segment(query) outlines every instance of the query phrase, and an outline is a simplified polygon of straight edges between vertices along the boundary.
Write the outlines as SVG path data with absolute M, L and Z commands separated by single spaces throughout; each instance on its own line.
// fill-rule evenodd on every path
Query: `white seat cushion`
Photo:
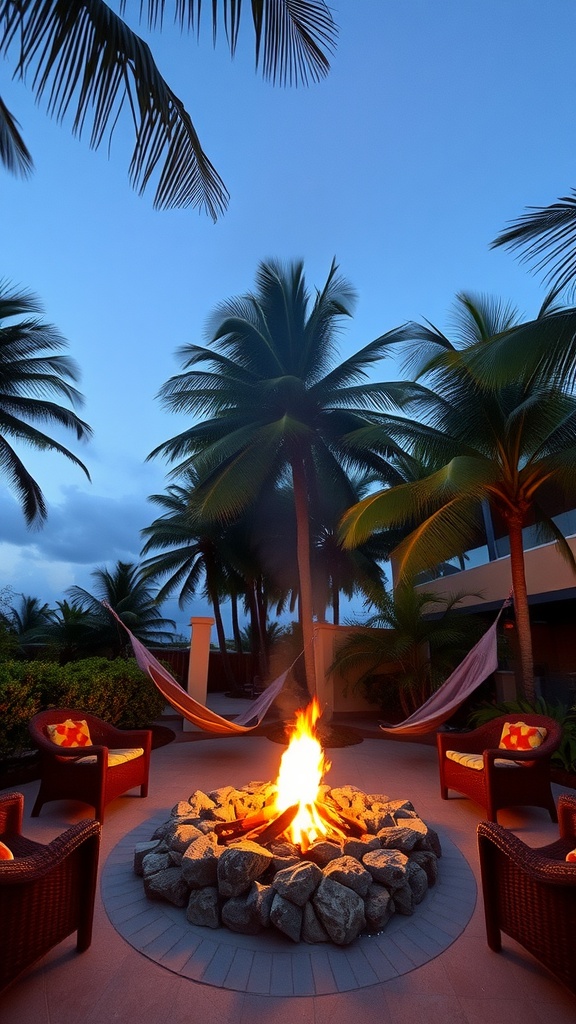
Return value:
M 111 767 L 131 760 L 143 755 L 144 751 L 143 748 L 119 748 L 117 749 L 110 749 L 108 755 L 108 766 Z M 97 759 L 97 755 L 89 755 L 78 758 L 75 763 L 83 763 L 88 764 L 95 763 Z
M 452 750 L 446 750 L 446 757 L 467 767 L 476 770 L 483 770 L 483 755 L 479 754 L 460 752 Z M 514 761 L 502 758 L 496 758 L 494 764 L 499 767 L 519 767 Z

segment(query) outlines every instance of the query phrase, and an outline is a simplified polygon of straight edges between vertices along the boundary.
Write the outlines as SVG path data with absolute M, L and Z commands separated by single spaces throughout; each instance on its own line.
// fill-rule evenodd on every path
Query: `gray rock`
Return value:
M 369 836 L 367 835 L 359 839 L 347 839 L 343 844 L 342 851 L 342 855 L 356 858 L 360 862 L 365 854 L 372 850 L 381 848 L 380 842 L 376 836 Z
M 180 868 L 174 866 L 144 877 L 144 889 L 148 898 L 158 900 L 164 900 L 178 907 L 187 907 L 189 896 L 189 889 L 182 875 Z
M 362 862 L 374 880 L 393 890 L 406 883 L 406 866 L 408 859 L 406 855 L 394 850 L 381 850 L 369 851 L 363 858 Z
M 302 929 L 303 911 L 302 907 L 286 899 L 276 891 L 272 904 L 270 914 L 270 921 L 276 928 L 295 942 L 299 942 Z
M 379 932 L 383 930 L 394 912 L 395 908 L 394 901 L 388 889 L 373 881 L 364 900 L 367 925 L 371 932 Z
M 324 868 L 329 862 L 342 856 L 342 851 L 341 847 L 331 842 L 323 840 L 319 840 L 312 844 L 306 852 L 306 858 L 317 864 L 320 868 Z
M 219 896 L 217 888 L 213 886 L 208 886 L 198 890 L 191 891 L 186 911 L 186 918 L 190 923 L 215 929 L 220 927 Z
M 172 827 L 166 834 L 165 841 L 170 849 L 179 851 L 180 853 L 184 853 L 188 846 L 203 833 L 193 824 L 183 823 L 176 821 Z
M 272 885 L 279 895 L 300 907 L 306 903 L 318 886 L 322 878 L 322 872 L 318 865 L 310 861 L 303 861 L 297 864 L 277 872 L 273 880 Z
M 138 876 L 143 876 L 143 870 L 142 863 L 145 856 L 154 852 L 158 845 L 158 841 L 150 841 L 136 844 L 134 848 L 133 861 L 133 867 L 134 873 Z
M 426 873 L 423 868 L 418 865 L 415 861 L 409 860 L 407 867 L 407 878 L 412 894 L 413 904 L 416 905 L 420 903 L 426 895 L 428 890 L 428 881 Z
M 222 923 L 232 931 L 243 934 L 257 934 L 262 928 L 255 903 L 249 900 L 249 896 L 245 894 L 230 898 L 222 905 L 221 916 Z
M 427 850 L 415 850 L 410 854 L 409 861 L 415 861 L 426 873 L 429 887 L 433 886 L 436 882 L 438 877 L 438 858 L 434 852 Z
M 145 878 L 168 868 L 171 866 L 171 860 L 168 852 L 162 853 L 153 852 L 145 855 L 142 860 L 142 874 Z
M 301 940 L 310 943 L 321 943 L 330 941 L 330 937 L 320 922 L 311 903 L 307 902 L 303 909 L 303 914 Z
M 350 856 L 343 856 L 330 862 L 324 869 L 323 873 L 325 877 L 330 878 L 348 887 L 362 897 L 365 897 L 372 882 L 372 877 L 369 871 L 357 860 Z
M 353 941 L 365 927 L 366 921 L 364 907 L 364 901 L 351 889 L 330 878 L 324 877 L 321 882 L 312 899 L 312 903 L 318 918 L 332 941 L 338 945 L 346 945 Z
M 422 834 L 418 831 L 406 825 L 383 828 L 379 830 L 377 835 L 383 849 L 396 849 L 406 854 L 410 853 L 422 838 Z
M 215 846 L 208 836 L 201 835 L 187 847 L 182 858 L 181 868 L 183 876 L 190 888 L 199 889 L 205 886 L 215 886 L 217 882 L 218 862 L 224 850 Z
M 251 841 L 245 840 L 225 849 L 219 858 L 217 877 L 219 890 L 222 896 L 226 898 L 237 896 L 247 891 L 253 881 L 263 875 L 272 859 L 272 854 L 266 849 Z
M 414 899 L 412 890 L 410 885 L 407 880 L 404 885 L 393 890 L 393 898 L 396 912 L 403 915 L 410 916 L 414 910 Z
M 255 913 L 262 927 L 267 928 L 270 926 L 270 915 L 272 904 L 277 891 L 270 885 L 263 885 L 256 880 L 252 884 L 248 893 L 246 903 L 251 915 Z

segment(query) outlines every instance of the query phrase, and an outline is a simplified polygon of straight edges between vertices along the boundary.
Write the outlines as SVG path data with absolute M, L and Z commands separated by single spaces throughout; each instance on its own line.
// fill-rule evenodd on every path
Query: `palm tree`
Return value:
M 26 651 L 27 647 L 34 644 L 39 645 L 44 642 L 45 631 L 51 620 L 53 613 L 47 603 L 41 604 L 40 599 L 29 595 L 21 594 L 19 603 L 9 606 L 2 615 L 2 619 L 9 631 L 17 640 L 18 645 L 21 651 Z
M 95 592 L 91 593 L 80 586 L 71 586 L 67 591 L 72 600 L 72 606 L 88 612 L 100 633 L 101 646 L 110 648 L 117 655 L 126 647 L 124 633 L 103 606 L 103 602 L 107 603 L 137 638 L 147 645 L 161 643 L 172 639 L 175 622 L 163 617 L 157 601 L 140 567 L 134 564 L 118 561 L 112 570 L 102 567 L 94 569 L 91 575 L 95 582 Z
M 409 583 L 397 587 L 392 595 L 383 590 L 375 603 L 375 611 L 365 622 L 356 624 L 365 627 L 351 634 L 339 648 L 332 667 L 345 676 L 349 669 L 360 670 L 358 682 L 365 690 L 368 699 L 386 708 L 392 697 L 397 696 L 405 718 L 417 710 L 448 676 L 485 628 L 477 619 L 459 614 L 457 607 L 463 596 L 459 594 L 442 597 L 430 592 L 417 590 Z M 383 664 L 398 665 L 397 669 L 379 678 L 377 674 Z
M 148 499 L 165 511 L 141 532 L 147 539 L 142 551 L 143 556 L 155 550 L 160 552 L 145 559 L 141 566 L 144 578 L 155 582 L 164 579 L 156 598 L 161 602 L 179 590 L 178 604 L 181 609 L 194 598 L 201 586 L 203 594 L 210 603 L 213 610 L 219 648 L 228 685 L 235 687 L 229 659 L 221 606 L 229 573 L 225 552 L 226 543 L 225 530 L 219 523 L 199 521 L 194 508 L 193 493 L 198 481 L 193 472 L 188 472 L 185 485 L 170 485 L 165 493 L 152 495 Z
M 315 494 L 328 487 L 334 495 L 349 493 L 347 470 L 383 470 L 384 460 L 353 436 L 369 424 L 385 421 L 385 412 L 401 392 L 396 385 L 368 382 L 368 371 L 386 350 L 386 339 L 377 339 L 337 366 L 332 365 L 340 322 L 351 315 L 355 295 L 333 262 L 325 283 L 312 302 L 306 286 L 302 261 L 285 266 L 272 259 L 259 265 L 255 292 L 231 299 L 217 307 L 209 323 L 210 349 L 190 344 L 180 350 L 185 372 L 168 380 L 159 391 L 163 405 L 172 411 L 207 417 L 156 448 L 148 458 L 162 455 L 176 465 L 172 475 L 184 473 L 193 464 L 202 482 L 194 494 L 200 519 L 232 522 L 264 492 L 287 479 L 292 489 L 296 523 L 299 606 L 308 689 L 314 692 L 313 625 L 310 515 Z
M 114 130 L 126 111 L 132 122 L 135 140 L 129 170 L 130 182 L 141 195 L 158 169 L 160 173 L 154 203 L 156 208 L 203 206 L 214 219 L 226 208 L 229 193 L 203 150 L 187 109 L 159 73 L 148 45 L 102 0 L 67 0 L 63 2 L 0 0 L 0 56 L 13 61 L 14 74 L 30 85 L 38 101 L 47 98 L 47 112 L 61 121 L 72 111 L 74 133 L 80 135 L 88 128 L 92 149 L 111 142 Z M 282 84 L 303 83 L 320 80 L 330 70 L 327 55 L 334 47 L 336 32 L 333 18 L 324 0 L 251 0 L 256 62 L 266 79 Z M 16 119 L 0 99 L 0 159 L 13 173 L 29 174 L 33 161 L 21 136 Z M 233 57 L 243 21 L 241 0 L 223 0 L 213 3 L 211 21 L 213 40 L 222 28 Z M 201 31 L 201 4 L 195 0 L 182 0 L 173 4 L 175 19 L 182 31 Z M 161 28 L 166 0 L 150 0 L 138 5 L 140 18 L 151 29 Z M 130 5 L 121 0 L 120 15 Z
M 80 441 L 91 437 L 91 428 L 71 410 L 53 401 L 54 396 L 62 397 L 74 406 L 81 405 L 82 396 L 70 382 L 78 380 L 78 371 L 74 362 L 59 351 L 67 344 L 56 328 L 33 315 L 42 311 L 39 301 L 30 293 L 13 291 L 5 281 L 0 283 L 0 466 L 19 498 L 27 524 L 41 525 L 47 514 L 45 500 L 38 484 L 28 471 L 13 445 L 14 440 L 37 450 L 59 452 L 82 469 L 89 479 L 89 473 L 84 465 L 70 450 L 38 428 L 35 423 L 52 424 L 74 432 Z M 3 323 L 21 317 L 13 323 Z
M 510 329 L 516 314 L 507 306 L 461 294 L 456 308 L 459 342 L 456 346 L 430 324 L 411 324 L 397 331 L 397 340 L 414 342 L 419 369 L 436 387 L 429 394 L 429 411 L 423 430 L 407 423 L 403 437 L 417 448 L 424 444 L 443 465 L 427 477 L 366 497 L 343 517 L 343 532 L 346 545 L 362 542 L 375 531 L 410 519 L 418 524 L 394 551 L 400 579 L 411 579 L 415 573 L 465 551 L 482 535 L 482 507 L 486 502 L 509 536 L 510 564 L 520 651 L 521 686 L 527 698 L 534 699 L 532 647 L 524 563 L 523 528 L 532 521 L 538 522 L 542 539 L 554 540 L 576 572 L 576 564 L 570 548 L 550 516 L 558 509 L 558 497 L 572 500 L 576 492 L 576 400 L 560 386 L 532 380 L 511 382 L 496 390 L 481 376 L 471 374 L 467 352 L 490 346 L 492 337 Z M 443 356 L 429 361 L 434 350 Z
M 96 616 L 80 601 L 58 600 L 55 608 L 50 614 L 50 619 L 41 632 L 41 641 L 58 652 L 60 664 L 64 664 L 79 658 L 86 658 L 97 655 L 106 649 L 107 626 L 101 613 Z M 104 624 L 106 629 L 103 636 Z

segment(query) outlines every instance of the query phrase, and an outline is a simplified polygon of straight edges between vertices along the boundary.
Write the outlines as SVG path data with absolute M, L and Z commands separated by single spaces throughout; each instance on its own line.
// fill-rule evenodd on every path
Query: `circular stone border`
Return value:
M 164 968 L 200 983 L 229 990 L 276 996 L 315 996 L 359 989 L 390 980 L 420 967 L 447 949 L 462 933 L 474 911 L 477 891 L 474 875 L 464 855 L 450 840 L 440 834 L 442 850 L 437 881 L 411 916 L 394 915 L 381 934 L 360 937 L 347 947 L 324 944 L 293 943 L 279 932 L 264 931 L 256 935 L 242 935 L 223 927 L 215 930 L 186 922 L 185 910 L 160 901 L 151 901 L 145 896 L 142 879 L 133 873 L 133 855 L 135 844 L 149 840 L 153 832 L 167 817 L 167 812 L 146 821 L 122 838 L 108 856 L 101 877 L 101 894 L 109 920 L 118 933 L 135 949 Z

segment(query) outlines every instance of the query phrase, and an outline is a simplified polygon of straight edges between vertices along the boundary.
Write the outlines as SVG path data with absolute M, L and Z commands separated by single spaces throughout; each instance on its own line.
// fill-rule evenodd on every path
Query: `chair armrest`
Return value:
M 576 848 L 576 798 L 565 794 L 560 794 L 558 802 L 558 815 L 560 836 L 563 838 L 570 838 L 574 839 L 574 845 Z
M 14 792 L 4 794 L 0 796 L 0 835 L 5 834 L 21 834 L 24 804 L 24 796 L 19 793 Z
M 496 823 L 483 821 L 477 827 L 478 842 L 481 862 L 489 846 L 494 846 L 528 876 L 535 881 L 546 884 L 568 886 L 576 888 L 576 865 L 542 855 L 538 850 L 529 847 L 513 833 L 504 827 Z
M 88 840 L 94 838 L 98 852 L 101 834 L 101 825 L 99 821 L 93 820 L 84 820 L 75 824 L 48 844 L 40 846 L 33 852 L 23 856 L 16 856 L 14 860 L 0 861 L 0 885 L 16 885 L 40 879 L 48 874 L 56 867 L 62 863 L 79 847 Z
M 151 749 L 152 737 L 152 730 L 121 730 L 111 726 L 111 733 L 113 732 L 114 747 L 125 747 L 129 746 L 138 747 L 143 747 L 145 751 Z

